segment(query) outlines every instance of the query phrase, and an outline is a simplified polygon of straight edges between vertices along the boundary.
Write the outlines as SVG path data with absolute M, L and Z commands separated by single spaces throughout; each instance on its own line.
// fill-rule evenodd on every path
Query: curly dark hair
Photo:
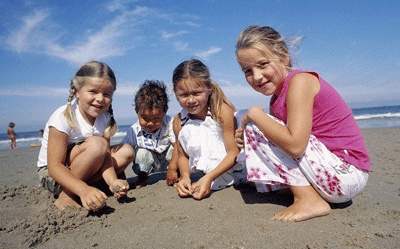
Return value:
M 167 87 L 165 85 L 162 81 L 154 80 L 146 80 L 140 87 L 138 91 L 135 96 L 135 111 L 138 113 L 140 110 L 140 108 L 146 108 L 150 109 L 157 108 L 162 109 L 166 114 L 168 110 L 168 105 L 169 99 L 166 91 Z

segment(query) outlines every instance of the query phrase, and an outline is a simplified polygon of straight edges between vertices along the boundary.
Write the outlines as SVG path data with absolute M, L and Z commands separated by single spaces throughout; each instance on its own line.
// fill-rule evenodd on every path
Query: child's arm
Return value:
M 172 143 L 173 149 L 172 157 L 168 167 L 166 179 L 166 183 L 170 186 L 179 181 L 178 176 L 178 160 L 179 156 L 176 141 L 178 141 L 178 136 L 181 129 L 181 123 L 180 114 L 178 114 L 173 118 L 172 129 L 173 134 L 175 137 L 175 143 Z
M 55 127 L 50 127 L 49 131 L 48 148 L 48 166 L 49 174 L 63 187 L 65 191 L 71 192 L 76 195 L 80 197 L 83 207 L 88 210 L 92 209 L 89 205 L 89 203 L 92 203 L 99 207 L 104 203 L 107 197 L 104 193 L 93 187 L 89 186 L 83 181 L 74 176 L 70 170 L 65 166 L 65 164 L 67 153 L 67 147 L 68 135 L 64 133 L 59 131 Z
M 108 148 L 104 163 L 100 173 L 114 195 L 116 197 L 118 197 L 125 196 L 127 192 L 129 189 L 129 184 L 124 180 L 118 179 L 116 174 L 111 155 L 111 151 L 110 146 L 108 146 Z M 110 139 L 107 139 L 108 145 L 111 145 L 110 144 Z
M 204 176 L 197 182 L 193 184 L 193 189 L 197 192 L 193 194 L 193 198 L 197 199 L 201 199 L 205 197 L 209 194 L 212 182 L 218 177 L 227 171 L 235 165 L 236 158 L 239 153 L 239 150 L 235 143 L 234 136 L 235 131 L 236 127 L 236 123 L 233 109 L 228 106 L 227 104 L 223 103 L 221 107 L 221 112 L 220 116 L 221 120 L 221 126 L 223 134 L 223 138 L 227 154 L 217 167 L 213 170 Z
M 289 155 L 294 158 L 301 156 L 305 152 L 311 132 L 312 124 L 313 104 L 314 98 L 319 91 L 320 87 L 318 78 L 308 73 L 302 73 L 294 76 L 290 81 L 286 99 L 288 113 L 287 126 L 285 126 L 275 121 L 264 112 L 262 107 L 251 107 L 242 118 L 242 128 L 249 122 L 254 123 L 263 133 L 269 140 Z
M 191 196 L 193 192 L 193 191 L 190 178 L 190 171 L 189 160 L 187 155 L 183 150 L 178 139 L 178 136 L 181 129 L 181 123 L 180 116 L 178 113 L 174 119 L 174 125 L 173 125 L 175 136 L 176 134 L 176 141 L 174 149 L 176 148 L 177 159 L 177 163 L 181 176 L 179 179 L 179 182 L 174 185 L 174 186 L 177 190 L 180 197 L 184 197 Z
M 177 174 L 178 168 L 178 156 L 179 158 L 178 151 L 176 145 L 176 143 L 172 143 L 173 148 L 172 157 L 170 162 L 168 166 L 166 180 L 167 185 L 172 185 L 177 182 L 178 182 L 178 172 Z

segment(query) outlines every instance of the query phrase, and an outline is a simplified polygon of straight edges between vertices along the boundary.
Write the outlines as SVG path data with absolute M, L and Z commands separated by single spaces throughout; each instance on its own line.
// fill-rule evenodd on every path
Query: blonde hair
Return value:
M 224 103 L 231 107 L 234 111 L 235 110 L 234 106 L 228 99 L 224 94 L 221 88 L 210 78 L 210 74 L 208 68 L 199 60 L 195 59 L 191 59 L 191 60 L 183 62 L 176 67 L 173 73 L 173 88 L 175 93 L 177 89 L 177 84 L 182 80 L 189 80 L 187 79 L 197 80 L 211 90 L 211 94 L 209 100 L 209 105 L 212 118 L 221 124 L 221 120 L 220 115 L 222 103 Z
M 79 127 L 77 126 L 75 117 L 73 113 L 71 103 L 75 96 L 77 91 L 78 91 L 84 86 L 86 82 L 95 78 L 99 79 L 100 78 L 106 80 L 111 83 L 115 92 L 116 88 L 116 78 L 114 73 L 108 65 L 104 63 L 95 61 L 92 61 L 85 64 L 79 69 L 75 75 L 75 77 L 71 80 L 68 101 L 66 110 L 64 111 L 64 115 L 67 121 L 72 128 L 79 130 Z M 115 119 L 114 119 L 112 106 L 111 103 L 108 109 L 111 116 L 110 122 L 108 126 L 104 132 L 104 137 L 109 138 L 115 134 L 118 128 Z
M 292 62 L 289 54 L 289 50 L 287 45 L 285 41 L 278 32 L 274 29 L 267 26 L 261 27 L 254 25 L 246 28 L 240 33 L 236 41 L 236 58 L 238 58 L 238 51 L 242 49 L 249 48 L 254 48 L 264 53 L 265 56 L 274 60 L 283 62 L 285 59 L 289 59 L 287 67 L 292 68 Z

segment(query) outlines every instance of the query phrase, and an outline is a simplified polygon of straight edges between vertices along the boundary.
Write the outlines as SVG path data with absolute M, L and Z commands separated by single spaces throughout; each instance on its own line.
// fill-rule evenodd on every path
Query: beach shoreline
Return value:
M 400 243 L 400 174 L 398 170 L 400 155 L 400 128 L 362 129 L 371 159 L 372 166 L 369 181 L 364 191 L 346 205 L 335 205 L 330 215 L 296 223 L 268 220 L 291 203 L 291 195 L 261 194 L 256 192 L 251 188 L 238 188 L 232 187 L 212 193 L 210 197 L 198 202 L 190 198 L 179 198 L 174 188 L 166 186 L 164 173 L 150 175 L 148 186 L 137 190 L 130 190 L 126 198 L 118 200 L 113 197 L 109 197 L 106 208 L 96 214 L 74 208 L 61 213 L 52 205 L 53 197 L 38 185 L 36 162 L 40 147 L 22 148 L 15 150 L 0 150 L 0 194 L 0 248 L 26 248 L 30 246 L 36 248 L 110 248 L 114 247 L 127 248 L 396 248 Z M 126 171 L 130 186 L 134 184 L 136 177 L 129 166 Z

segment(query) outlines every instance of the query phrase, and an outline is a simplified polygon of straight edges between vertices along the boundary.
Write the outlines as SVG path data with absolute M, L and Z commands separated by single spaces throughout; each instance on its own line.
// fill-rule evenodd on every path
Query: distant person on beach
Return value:
M 246 161 L 248 180 L 256 183 L 258 192 L 266 192 L 283 188 L 289 188 L 294 197 L 294 203 L 283 211 L 270 218 L 274 220 L 299 221 L 329 214 L 331 209 L 329 203 L 340 203 L 347 202 L 360 193 L 367 183 L 370 167 L 370 160 L 363 137 L 350 109 L 337 91 L 316 73 L 302 70 L 293 70 L 291 58 L 287 44 L 277 31 L 270 27 L 249 26 L 240 33 L 236 42 L 236 57 L 247 81 L 254 90 L 266 96 L 273 96 L 270 100 L 270 115 L 266 114 L 261 106 L 254 106 L 237 116 L 240 126 L 234 135 L 238 147 L 244 147 L 242 159 Z
M 16 123 L 10 122 L 8 127 L 7 129 L 7 133 L 11 141 L 10 146 L 11 149 L 18 149 L 18 147 L 16 145 L 16 139 L 17 135 L 14 130 L 15 124 Z
M 178 165 L 181 176 L 178 183 L 174 185 L 178 192 L 179 196 L 184 197 L 192 196 L 195 199 L 199 200 L 208 196 L 211 190 L 218 190 L 234 184 L 245 178 L 246 176 L 242 165 L 236 164 L 235 160 L 239 152 L 234 140 L 234 135 L 236 124 L 234 113 L 235 109 L 233 105 L 225 96 L 221 88 L 210 78 L 210 74 L 208 69 L 200 60 L 194 59 L 183 62 L 176 67 L 173 73 L 173 88 L 178 101 L 183 109 L 174 119 L 174 131 L 177 138 L 176 145 L 179 157 L 178 160 Z M 199 181 L 192 183 L 190 177 L 191 172 L 200 171 L 206 174 Z
M 123 147 L 129 149 L 129 145 L 121 146 L 111 153 L 110 146 L 110 138 L 117 130 L 117 125 L 113 116 L 113 110 L 111 105 L 113 94 L 116 89 L 116 79 L 113 71 L 106 63 L 93 61 L 83 65 L 77 72 L 70 85 L 70 93 L 67 104 L 57 109 L 51 116 L 45 127 L 42 145 L 37 162 L 39 178 L 42 186 L 58 197 L 54 204 L 61 210 L 68 206 L 83 207 L 88 210 L 95 211 L 103 207 L 107 198 L 107 194 L 92 185 L 105 181 L 104 185 L 117 197 L 124 196 L 130 188 L 124 177 L 124 171 L 129 163 L 116 160 L 111 156 Z M 122 179 L 117 179 L 118 174 Z
M 41 146 L 42 139 L 44 134 L 44 130 L 42 129 L 39 130 L 39 136 L 40 134 L 41 138 L 39 138 L 39 142 L 41 143 L 38 144 L 34 144 L 29 146 L 36 146 L 34 147 L 38 146 L 37 147 Z
M 146 185 L 149 173 L 161 172 L 165 172 L 170 164 L 173 152 L 175 141 L 175 136 L 173 132 L 173 119 L 166 114 L 168 110 L 168 95 L 166 91 L 166 87 L 163 82 L 154 80 L 146 80 L 140 87 L 138 91 L 135 95 L 135 110 L 138 116 L 138 121 L 130 127 L 121 143 L 126 143 L 131 145 L 134 150 L 134 157 L 132 169 L 138 177 L 135 188 L 140 188 Z M 177 176 L 171 176 L 166 181 L 177 181 Z M 125 156 L 129 154 L 127 152 Z

